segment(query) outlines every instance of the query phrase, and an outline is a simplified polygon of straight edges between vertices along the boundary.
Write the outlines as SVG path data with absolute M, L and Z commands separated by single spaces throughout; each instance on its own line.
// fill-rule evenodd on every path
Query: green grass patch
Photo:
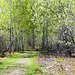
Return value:
M 30 63 L 27 65 L 25 65 L 26 73 L 26 75 L 35 75 L 39 73 L 43 73 L 42 69 L 35 63 L 35 57 L 31 56 L 34 58 L 30 58 Z
M 8 57 L 10 58 L 24 58 L 25 54 L 25 53 L 22 54 L 20 53 L 16 54 L 15 55 L 13 54 Z
M 50 65 L 51 66 L 53 66 L 52 62 Z
M 9 55 L 7 55 L 4 59 L 0 61 L 0 72 L 3 72 L 1 71 L 5 69 L 18 68 L 20 66 L 18 65 L 14 65 L 13 67 L 12 63 L 14 63 L 23 58 L 28 58 L 30 61 L 28 65 L 28 63 L 24 66 L 26 67 L 22 67 L 26 69 L 26 73 L 28 73 L 25 75 L 36 75 L 36 73 L 42 73 L 42 71 L 35 62 L 36 53 L 38 52 L 34 51 L 23 51 L 25 52 L 20 52 L 15 54 Z
M 28 53 L 25 51 L 20 51 L 22 52 L 18 52 L 21 53 Z
M 3 64 L 3 61 L 0 57 L 0 64 Z
M 2 62 L 4 63 L 0 64 L 0 71 L 4 69 L 9 68 L 7 67 L 21 58 L 15 59 L 17 58 L 13 59 L 15 58 L 7 58 Z
M 4 69 L 7 69 L 12 63 L 17 62 L 19 60 L 23 58 L 24 58 L 25 55 L 25 53 L 21 54 L 21 53 L 12 54 L 13 55 L 7 56 L 7 57 L 3 58 L 3 60 L 0 60 L 0 71 Z M 2 59 L 2 58 L 1 59 Z
M 62 59 L 58 59 L 58 60 L 55 61 L 57 62 L 63 62 L 63 60 Z

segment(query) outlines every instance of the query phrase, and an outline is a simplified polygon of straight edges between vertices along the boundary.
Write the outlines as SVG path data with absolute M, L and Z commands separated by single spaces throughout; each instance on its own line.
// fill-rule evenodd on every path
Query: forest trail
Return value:
M 6 68 L 2 73 L 1 75 L 23 75 L 23 69 L 25 69 L 24 66 L 28 64 L 29 64 L 30 58 L 23 58 L 18 61 L 9 66 L 7 70 Z M 24 75 L 25 75 L 25 74 L 24 73 Z
M 34 58 L 34 56 L 37 54 L 35 52 L 31 52 L 31 51 L 30 52 L 29 51 L 24 53 L 20 53 L 19 55 L 18 54 L 14 56 L 17 56 L 17 57 L 14 57 L 15 59 L 17 59 L 17 57 L 20 58 L 21 57 L 21 59 L 18 60 L 17 62 L 13 63 L 1 72 L 0 75 L 26 75 L 27 72 L 27 69 L 26 66 L 28 66 L 31 63 L 31 59 Z M 17 56 L 18 55 L 18 56 Z M 11 61 L 11 60 L 10 61 Z

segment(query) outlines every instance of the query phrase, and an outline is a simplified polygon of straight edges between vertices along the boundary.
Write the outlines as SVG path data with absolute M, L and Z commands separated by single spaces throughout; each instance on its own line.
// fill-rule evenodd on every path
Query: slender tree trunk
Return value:
M 21 48 L 23 52 L 24 50 L 23 39 L 23 31 L 21 29 Z
M 17 43 L 18 47 L 18 53 L 20 49 L 19 50 L 20 46 L 19 48 L 20 40 L 20 31 L 18 34 L 18 39 Z M 18 31 L 19 29 L 19 24 L 18 26 Z
M 14 49 L 13 38 L 13 26 L 12 28 L 12 51 L 14 54 Z
M 18 43 L 17 41 L 18 45 L 18 51 L 19 53 L 19 49 L 20 39 L 18 35 Z
M 11 26 L 12 21 L 12 17 L 11 13 L 12 15 L 11 11 L 11 7 L 12 9 L 11 4 L 12 4 L 12 0 L 11 0 L 10 7 L 10 32 L 9 30 L 10 35 L 10 39 L 9 40 L 10 44 L 9 48 L 9 52 L 11 55 Z
M 10 33 L 10 37 L 9 41 L 10 43 L 9 48 L 9 52 L 11 55 L 11 27 L 9 33 Z
M 53 50 L 52 41 L 52 37 L 53 39 L 52 35 L 51 38 L 50 49 Z
M 34 28 L 32 31 L 32 48 L 35 48 L 35 41 L 34 32 Z
M 46 47 L 48 52 L 49 52 L 49 48 L 48 39 L 48 25 L 47 23 L 46 35 Z
M 17 49 L 17 45 L 18 47 L 17 40 L 17 36 L 16 27 L 15 29 L 15 52 Z
M 45 49 L 45 25 L 43 25 L 43 31 L 42 42 L 42 50 Z

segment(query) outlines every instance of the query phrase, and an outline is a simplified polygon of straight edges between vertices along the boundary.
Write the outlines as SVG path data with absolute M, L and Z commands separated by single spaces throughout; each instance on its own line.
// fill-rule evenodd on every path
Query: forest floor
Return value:
M 12 59 L 13 57 L 13 61 L 15 59 L 17 59 L 19 60 L 17 61 L 16 61 L 8 66 L 2 70 L 0 71 L 0 75 L 75 75 L 75 58 L 65 57 L 61 57 L 57 56 L 57 57 L 51 55 L 45 54 L 43 54 L 37 51 L 27 51 L 23 52 L 21 54 L 21 52 L 14 55 L 13 55 L 6 57 L 11 59 L 11 60 L 7 59 L 7 61 L 11 61 Z M 1 69 L 1 65 L 0 63 L 0 67 Z M 6 65 L 8 65 L 7 63 Z M 21 58 L 19 59 L 18 58 Z
M 38 54 L 38 58 L 36 59 L 36 62 L 40 66 L 40 68 L 42 68 L 43 72 L 41 75 L 75 75 L 75 58 L 72 57 L 60 57 L 60 56 L 57 56 L 57 57 L 56 56 L 52 56 L 53 55 L 45 54 L 46 53 L 42 54 L 42 53 L 40 53 Z M 40 74 L 39 75 L 40 75 Z

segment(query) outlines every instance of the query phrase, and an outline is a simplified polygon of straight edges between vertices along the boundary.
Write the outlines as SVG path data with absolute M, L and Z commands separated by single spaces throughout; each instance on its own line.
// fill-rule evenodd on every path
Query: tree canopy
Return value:
M 23 51 L 29 47 L 35 48 L 37 46 L 43 50 L 44 49 L 49 50 L 47 51 L 53 50 L 57 50 L 62 49 L 61 44 L 68 45 L 68 46 L 73 45 L 75 44 L 75 30 L 74 32 L 75 26 L 75 1 L 73 0 L 0 0 L 0 34 L 2 34 L 2 31 L 5 36 L 9 35 L 6 38 L 7 43 L 6 44 L 8 48 L 6 49 L 11 52 L 11 51 L 18 50 L 18 51 L 21 50 Z M 2 39 L 4 39 L 3 36 L 0 35 Z

